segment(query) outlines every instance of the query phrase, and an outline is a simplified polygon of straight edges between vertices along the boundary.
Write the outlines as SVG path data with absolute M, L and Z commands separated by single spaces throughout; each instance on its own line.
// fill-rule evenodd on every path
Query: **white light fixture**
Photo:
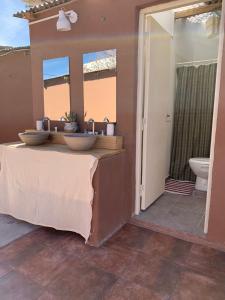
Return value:
M 74 24 L 78 21 L 78 14 L 74 11 L 70 10 L 72 11 L 67 12 L 67 14 L 71 23 Z
M 77 13 L 73 11 L 69 11 L 65 13 L 63 10 L 60 10 L 59 12 L 59 16 L 56 27 L 58 31 L 70 31 L 71 29 L 71 23 L 73 24 L 77 22 L 78 20 L 78 15 Z
M 213 38 L 217 36 L 218 36 L 219 32 L 220 22 L 220 17 L 215 13 L 213 13 L 205 20 L 204 25 L 206 32 L 207 37 L 209 38 Z

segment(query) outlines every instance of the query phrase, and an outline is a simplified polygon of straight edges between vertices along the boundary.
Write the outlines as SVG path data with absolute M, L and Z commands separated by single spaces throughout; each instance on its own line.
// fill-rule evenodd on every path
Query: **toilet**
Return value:
M 191 168 L 194 173 L 197 177 L 195 186 L 196 190 L 205 191 L 207 191 L 208 183 L 208 179 L 209 167 L 210 159 L 208 158 L 191 158 L 189 161 L 190 168 Z

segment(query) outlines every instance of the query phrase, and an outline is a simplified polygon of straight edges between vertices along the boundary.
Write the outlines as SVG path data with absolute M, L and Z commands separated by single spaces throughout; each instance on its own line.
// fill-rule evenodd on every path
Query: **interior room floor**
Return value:
M 131 225 L 127 225 L 101 248 L 96 249 L 84 244 L 84 240 L 74 233 L 61 232 L 51 229 L 39 228 L 4 247 L 0 247 L 0 300 L 98 300 L 103 299 L 112 300 L 188 300 L 192 299 L 199 300 L 225 300 L 225 253 L 206 247 L 187 242 L 165 235 Z
M 199 236 L 204 236 L 204 222 L 205 214 L 206 198 L 206 194 L 207 193 L 195 190 L 190 196 L 179 195 L 165 192 L 161 197 L 146 210 L 139 215 L 134 217 L 135 219 L 149 223 L 152 223 L 160 226 L 178 231 L 184 232 Z

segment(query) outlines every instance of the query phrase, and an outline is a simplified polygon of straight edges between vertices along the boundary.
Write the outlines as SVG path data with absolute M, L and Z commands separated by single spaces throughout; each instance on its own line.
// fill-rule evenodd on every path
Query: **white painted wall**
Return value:
M 218 55 L 218 49 L 219 37 L 211 38 L 207 38 L 205 30 L 202 24 L 196 23 L 192 23 L 183 19 L 179 19 L 175 21 L 174 34 L 175 48 L 176 62 L 183 62 L 196 61 L 216 59 Z
M 173 10 L 169 10 L 171 11 L 166 11 L 158 13 L 155 13 L 151 15 L 162 27 L 165 30 L 172 36 L 174 35 L 174 16 L 175 14 Z

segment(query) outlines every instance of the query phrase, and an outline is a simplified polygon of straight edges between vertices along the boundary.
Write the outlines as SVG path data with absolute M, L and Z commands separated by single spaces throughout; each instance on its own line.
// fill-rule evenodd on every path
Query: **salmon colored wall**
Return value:
M 84 110 L 86 114 L 85 121 L 87 121 L 91 118 L 98 122 L 102 122 L 106 116 L 110 122 L 116 122 L 116 77 L 102 78 L 104 79 L 92 80 L 84 81 Z
M 216 128 L 214 161 L 212 179 L 212 186 L 211 203 L 209 219 L 209 227 L 208 238 L 214 242 L 221 241 L 225 246 L 225 86 L 224 82 L 225 78 L 225 40 L 223 40 L 222 60 L 220 90 L 219 94 L 218 113 L 217 126 Z M 225 24 L 223 24 L 224 28 L 225 31 Z
M 83 127 L 86 126 L 83 122 L 83 70 L 82 57 L 83 53 L 99 51 L 110 49 L 117 49 L 117 119 L 116 134 L 124 136 L 125 140 L 126 155 L 126 188 L 127 206 L 128 216 L 130 216 L 134 210 L 135 188 L 135 176 L 136 120 L 137 86 L 138 22 L 139 10 L 141 8 L 162 2 L 163 1 L 139 0 L 82 0 L 70 4 L 66 6 L 66 10 L 73 9 L 79 14 L 79 20 L 77 24 L 73 25 L 71 32 L 56 32 L 56 19 L 52 19 L 47 22 L 35 24 L 31 26 L 32 60 L 33 88 L 34 120 L 43 115 L 42 84 L 42 59 L 64 56 L 70 56 L 71 69 L 71 88 L 72 110 L 78 113 Z M 214 173 L 212 197 L 208 239 L 225 245 L 225 186 L 224 182 L 225 174 L 225 87 L 222 86 L 220 98 L 220 108 L 217 130 Z M 43 17 L 47 17 L 58 13 L 58 8 L 39 14 Z M 223 57 L 223 71 L 222 82 L 225 77 L 225 57 Z M 104 126 L 99 124 L 100 128 Z
M 69 112 L 70 110 L 70 87 L 68 83 L 63 83 L 65 84 L 54 85 L 44 88 L 44 116 L 49 118 L 52 120 L 60 120 L 61 117 L 65 115 L 65 112 Z
M 27 128 L 32 128 L 33 123 L 33 119 L 32 115 L 33 111 L 32 104 L 31 71 L 30 56 L 29 51 L 19 51 L 12 54 L 5 55 L 0 57 L 0 143 L 18 140 L 18 132 L 20 132 Z

